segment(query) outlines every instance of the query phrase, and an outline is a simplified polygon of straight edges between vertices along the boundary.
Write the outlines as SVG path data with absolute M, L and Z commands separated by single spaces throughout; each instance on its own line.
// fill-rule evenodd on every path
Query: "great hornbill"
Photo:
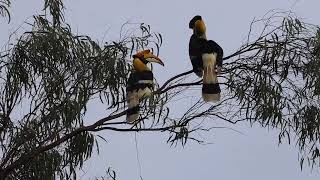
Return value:
M 197 15 L 190 20 L 189 24 L 189 28 L 193 30 L 193 33 L 190 39 L 189 44 L 189 54 L 190 58 L 193 68 L 193 70 L 197 76 L 202 77 L 203 75 L 203 80 L 202 95 L 203 99 L 207 102 L 212 101 L 212 102 L 220 100 L 220 94 L 221 90 L 218 81 L 217 77 L 217 73 L 220 73 L 222 65 L 223 55 L 223 50 L 215 41 L 211 40 L 207 40 L 206 33 L 206 27 L 204 22 L 201 16 Z
M 161 64 L 163 67 L 164 65 L 160 58 L 154 55 L 149 51 L 151 50 L 145 50 L 143 51 L 136 53 L 138 54 L 133 55 L 133 67 L 134 71 L 130 74 L 127 85 L 126 89 L 127 95 L 128 110 L 127 111 L 127 122 L 129 123 L 133 123 L 138 119 L 139 115 L 139 102 L 145 97 L 146 97 L 150 96 L 153 90 L 153 74 L 149 67 L 148 68 L 147 63 L 151 62 L 155 62 Z

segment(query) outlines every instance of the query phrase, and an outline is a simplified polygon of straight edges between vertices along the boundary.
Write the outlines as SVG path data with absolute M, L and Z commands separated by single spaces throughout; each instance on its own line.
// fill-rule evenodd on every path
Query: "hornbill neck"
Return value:
M 196 34 L 195 29 L 193 33 L 194 34 L 199 38 L 206 39 L 207 41 L 207 38 L 206 33 L 204 33 L 201 35 Z
M 151 71 L 149 68 L 143 61 L 138 58 L 134 58 L 133 62 L 133 66 L 135 70 L 140 72 L 145 71 Z

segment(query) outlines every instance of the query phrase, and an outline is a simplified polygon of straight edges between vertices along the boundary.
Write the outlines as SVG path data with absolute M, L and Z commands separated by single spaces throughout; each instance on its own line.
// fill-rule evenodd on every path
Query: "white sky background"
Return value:
M 188 56 L 188 42 L 192 32 L 188 27 L 189 20 L 196 14 L 202 15 L 206 23 L 208 38 L 217 41 L 224 49 L 225 55 L 229 55 L 237 49 L 245 40 L 250 23 L 254 17 L 261 17 L 269 10 L 274 9 L 291 10 L 308 22 L 320 25 L 319 10 L 320 0 L 302 0 L 298 1 L 290 0 L 219 0 L 158 0 L 67 0 L 66 5 L 66 20 L 72 27 L 74 32 L 90 35 L 92 38 L 101 41 L 104 37 L 106 41 L 119 39 L 120 26 L 127 21 L 138 23 L 143 22 L 150 25 L 153 30 L 163 35 L 163 45 L 160 52 L 160 57 L 164 60 L 166 67 L 155 66 L 155 76 L 160 84 L 170 77 L 181 72 L 191 69 L 191 65 Z M 288 179 L 297 180 L 316 180 L 320 179 L 320 173 L 318 169 L 311 171 L 308 166 L 301 172 L 299 167 L 298 150 L 293 145 L 289 146 L 285 144 L 278 146 L 278 139 L 276 131 L 264 129 L 257 126 L 251 128 L 247 123 L 230 127 L 242 132 L 242 134 L 227 129 L 215 130 L 204 135 L 207 141 L 214 143 L 209 145 L 201 145 L 191 142 L 185 147 L 170 147 L 166 142 L 167 136 L 159 133 L 138 133 L 137 136 L 142 178 L 146 180 L 181 179 L 187 180 L 202 179 L 252 180 Z M 107 132 L 102 134 L 109 143 L 100 142 L 100 155 L 89 160 L 79 175 L 80 179 L 86 180 L 93 176 L 102 176 L 107 168 L 111 167 L 116 170 L 118 179 L 123 180 L 140 180 L 140 175 L 135 149 L 134 133 Z M 0 19 L 0 48 L 7 42 L 8 35 L 32 15 L 41 11 L 43 5 L 41 0 L 13 0 L 11 9 L 12 21 L 8 26 L 4 18 Z M 88 121 L 98 119 L 107 115 L 103 107 L 90 103 L 88 114 Z M 186 104 L 177 104 L 176 112 L 180 107 Z

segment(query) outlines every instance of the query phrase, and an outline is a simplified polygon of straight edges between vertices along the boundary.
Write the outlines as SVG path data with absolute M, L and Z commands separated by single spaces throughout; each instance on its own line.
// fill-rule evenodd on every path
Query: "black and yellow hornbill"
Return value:
M 193 33 L 190 39 L 189 44 L 189 54 L 190 58 L 193 68 L 193 70 L 197 76 L 202 77 L 203 75 L 203 81 L 202 94 L 204 101 L 208 102 L 209 101 L 220 101 L 220 92 L 221 92 L 217 77 L 217 73 L 220 73 L 222 65 L 223 54 L 223 50 L 215 41 L 211 40 L 207 40 L 206 33 L 206 27 L 204 22 L 201 16 L 197 15 L 190 20 L 189 24 L 189 28 L 193 30 Z
M 149 50 L 145 50 L 143 51 L 136 53 L 138 54 L 133 55 L 133 67 L 134 71 L 130 74 L 127 85 L 126 89 L 127 95 L 128 110 L 127 111 L 127 122 L 129 123 L 133 123 L 138 119 L 139 115 L 139 102 L 145 97 L 146 97 L 150 96 L 153 90 L 153 74 L 149 67 L 148 68 L 147 63 L 151 62 L 155 62 L 160 64 L 164 67 L 162 60 L 158 57 L 152 54 L 153 53 Z

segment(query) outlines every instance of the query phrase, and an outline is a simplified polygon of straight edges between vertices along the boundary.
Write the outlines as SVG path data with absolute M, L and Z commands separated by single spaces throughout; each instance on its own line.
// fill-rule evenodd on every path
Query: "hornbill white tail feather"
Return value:
M 138 119 L 139 115 L 139 109 L 140 111 L 139 104 L 139 99 L 138 92 L 134 91 L 130 92 L 127 92 L 127 101 L 128 105 L 127 116 L 127 122 L 129 123 L 133 123 Z
M 202 55 L 203 65 L 203 69 L 204 67 L 203 74 L 203 79 L 202 96 L 205 102 L 215 102 L 220 100 L 220 93 L 221 91 L 218 82 L 217 75 L 215 71 L 215 67 L 216 63 L 217 53 L 205 53 Z
M 139 104 L 140 100 L 144 98 L 144 97 L 148 97 L 151 95 L 152 91 L 150 88 L 146 87 L 147 88 L 134 90 L 130 92 L 129 90 L 127 93 L 127 101 L 128 105 L 127 116 L 127 122 L 130 123 L 134 123 L 139 117 L 139 113 L 140 109 Z M 149 85 L 152 86 L 152 84 Z

